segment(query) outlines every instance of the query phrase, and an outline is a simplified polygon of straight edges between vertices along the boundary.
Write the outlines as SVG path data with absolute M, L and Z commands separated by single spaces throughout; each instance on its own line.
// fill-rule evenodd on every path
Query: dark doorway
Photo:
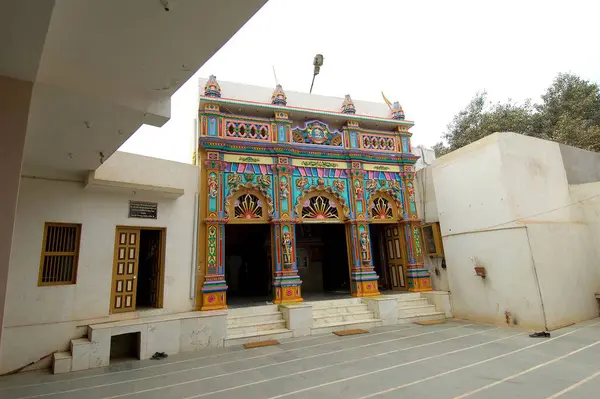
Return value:
M 298 226 L 296 231 L 298 264 L 300 278 L 303 282 L 302 287 L 304 293 L 327 293 L 350 294 L 350 274 L 349 270 L 345 228 L 344 224 L 304 224 Z
M 272 280 L 270 260 L 269 254 L 271 250 L 270 239 L 270 224 L 233 224 L 225 226 L 225 275 L 228 288 L 227 294 L 229 303 L 240 304 L 247 302 L 254 302 L 271 300 L 271 288 Z
M 141 229 L 140 234 L 139 261 L 137 280 L 136 308 L 161 308 L 161 299 L 160 301 L 162 282 L 162 244 L 161 240 L 163 231 L 154 229 L 150 230 Z
M 127 361 L 140 359 L 140 340 L 141 338 L 140 333 L 128 333 L 124 334 L 118 335 L 111 337 L 110 354 L 110 362 L 111 364 L 117 361 Z
M 390 290 L 392 289 L 389 277 L 389 273 L 387 265 L 387 257 L 385 235 L 385 225 L 381 224 L 372 224 L 369 226 L 370 230 L 370 236 L 372 249 L 372 257 L 375 270 L 379 277 L 378 285 L 380 290 Z

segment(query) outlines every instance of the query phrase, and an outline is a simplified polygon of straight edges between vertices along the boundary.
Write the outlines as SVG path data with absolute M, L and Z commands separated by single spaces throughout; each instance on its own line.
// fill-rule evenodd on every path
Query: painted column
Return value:
M 219 153 L 208 152 L 204 166 L 206 170 L 206 190 L 204 190 L 204 199 L 206 203 L 207 210 L 205 222 L 206 228 L 205 253 L 205 262 L 206 266 L 202 291 L 202 304 L 201 311 L 223 309 L 227 307 L 226 300 L 227 285 L 225 279 L 224 261 L 225 245 L 225 222 L 223 205 L 224 199 L 223 172 L 225 168 L 225 162 L 221 160 Z
M 432 290 L 429 271 L 424 266 L 422 247 L 421 230 L 421 222 L 418 217 L 415 200 L 414 185 L 414 179 L 415 175 L 413 166 L 405 166 L 405 171 L 403 174 L 403 178 L 405 193 L 405 209 L 406 219 L 400 226 L 405 235 L 407 259 L 407 270 L 408 290 L 416 292 Z
M 298 302 L 304 301 L 301 295 L 301 281 L 298 274 L 296 255 L 296 221 L 293 208 L 291 189 L 293 167 L 290 165 L 288 157 L 277 157 L 277 163 L 273 169 L 276 174 L 274 187 L 276 208 L 272 225 L 273 280 L 273 302 L 279 304 Z
M 352 181 L 350 195 L 354 218 L 349 221 L 346 227 L 347 245 L 350 253 L 349 260 L 351 271 L 351 287 L 352 295 L 359 297 L 379 295 L 378 284 L 378 276 L 374 269 L 371 251 L 370 232 L 367 220 L 367 213 L 366 198 L 364 192 L 364 178 L 365 174 L 360 163 L 361 162 L 353 162 L 349 174 Z

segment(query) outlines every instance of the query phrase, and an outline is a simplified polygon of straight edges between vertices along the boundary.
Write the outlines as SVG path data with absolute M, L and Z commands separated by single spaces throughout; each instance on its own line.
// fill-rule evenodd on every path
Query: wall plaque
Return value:
M 152 202 L 130 201 L 129 204 L 129 218 L 155 219 L 157 219 L 157 208 L 158 204 Z

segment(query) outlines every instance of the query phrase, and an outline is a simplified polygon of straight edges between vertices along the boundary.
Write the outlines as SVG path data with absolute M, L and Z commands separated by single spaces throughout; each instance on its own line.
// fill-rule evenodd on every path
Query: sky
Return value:
M 221 80 L 274 88 L 273 66 L 284 90 L 309 92 L 315 53 L 324 54 L 324 64 L 315 81 L 313 94 L 342 97 L 349 93 L 353 99 L 382 102 L 381 91 L 391 100 L 400 102 L 408 119 L 413 120 L 413 144 L 429 147 L 438 142 L 454 115 L 464 108 L 477 91 L 486 90 L 491 101 L 523 101 L 529 97 L 536 102 L 558 73 L 569 72 L 600 83 L 600 52 L 598 48 L 598 19 L 600 2 L 593 0 L 554 1 L 522 0 L 485 1 L 457 0 L 448 1 L 368 0 L 271 0 L 232 37 L 172 98 L 172 119 L 161 128 L 142 126 L 119 150 L 183 162 L 191 162 L 198 77 L 214 75 Z M 201 45 L 202 38 L 191 38 Z

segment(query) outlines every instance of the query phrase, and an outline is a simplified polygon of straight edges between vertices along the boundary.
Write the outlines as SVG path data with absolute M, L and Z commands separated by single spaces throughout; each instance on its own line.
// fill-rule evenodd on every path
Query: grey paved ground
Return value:
M 554 332 L 551 339 L 530 339 L 526 332 L 516 329 L 455 322 L 431 326 L 406 325 L 375 329 L 366 335 L 341 337 L 330 335 L 286 340 L 277 346 L 246 350 L 241 347 L 206 351 L 192 355 L 173 356 L 161 361 L 145 361 L 125 363 L 102 369 L 57 376 L 39 373 L 27 373 L 0 379 L 0 398 L 83 398 L 87 399 L 130 398 L 221 398 L 312 398 L 334 398 L 357 399 L 375 398 L 488 399 L 525 398 L 529 399 L 580 398 L 600 398 L 600 318 Z

